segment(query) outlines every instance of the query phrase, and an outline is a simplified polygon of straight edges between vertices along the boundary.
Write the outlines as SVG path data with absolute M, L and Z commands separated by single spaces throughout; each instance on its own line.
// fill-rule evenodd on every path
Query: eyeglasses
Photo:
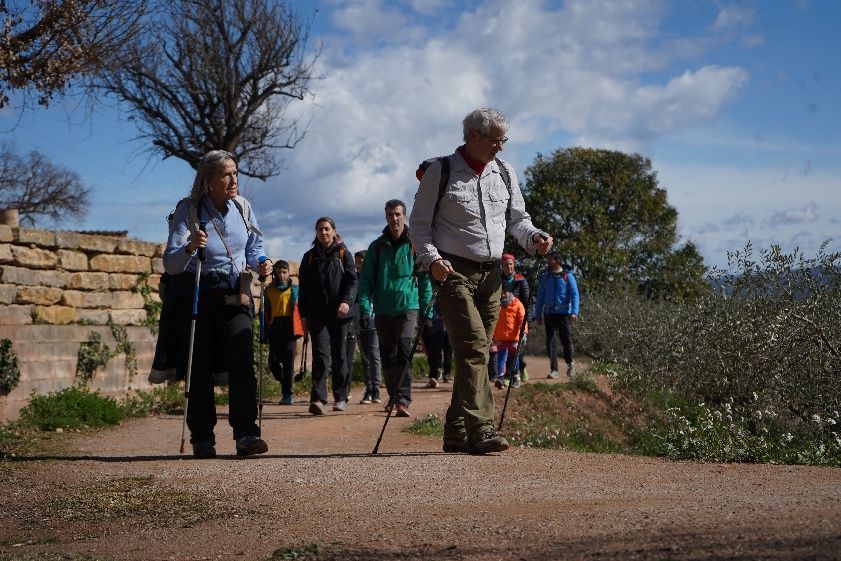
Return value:
M 476 131 L 478 132 L 483 136 L 488 139 L 492 141 L 495 144 L 503 145 L 509 140 L 507 136 L 504 136 L 500 138 L 495 138 L 481 131 Z

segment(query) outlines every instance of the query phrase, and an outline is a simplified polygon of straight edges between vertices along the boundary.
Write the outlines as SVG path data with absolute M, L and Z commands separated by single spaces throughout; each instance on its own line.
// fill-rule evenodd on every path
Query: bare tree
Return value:
M 196 167 L 201 155 L 211 149 L 226 149 L 237 156 L 242 174 L 264 180 L 279 173 L 281 166 L 278 154 L 280 149 L 291 149 L 303 138 L 305 131 L 295 119 L 287 119 L 285 113 L 291 100 L 302 100 L 307 93 L 316 56 L 304 53 L 310 27 L 289 6 L 285 0 L 175 0 L 144 35 L 128 47 L 128 60 L 104 77 L 100 85 L 128 106 L 141 131 L 140 138 L 151 140 L 153 153 L 179 158 Z
M 9 90 L 17 90 L 23 93 L 24 101 L 34 98 L 38 104 L 46 106 L 53 96 L 64 91 L 72 80 L 99 72 L 110 60 L 112 55 L 119 51 L 118 47 L 133 39 L 140 32 L 139 23 L 144 14 L 146 0 L 0 0 L 0 18 L 4 26 L 0 33 L 0 108 L 7 104 Z
M 10 145 L 4 143 L 0 145 L 0 208 L 18 208 L 22 223 L 34 225 L 38 216 L 46 217 L 58 222 L 81 218 L 87 213 L 91 189 L 83 184 L 78 174 L 72 171 L 52 164 L 44 154 L 34 151 L 28 153 L 25 157 L 18 155 Z

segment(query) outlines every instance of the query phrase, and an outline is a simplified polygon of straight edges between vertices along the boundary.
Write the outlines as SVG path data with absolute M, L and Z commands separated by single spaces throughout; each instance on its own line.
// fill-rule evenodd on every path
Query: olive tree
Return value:
M 704 289 L 703 277 L 705 270 L 702 257 L 691 241 L 678 246 L 677 224 L 678 212 L 667 201 L 666 191 L 660 187 L 650 160 L 640 155 L 599 149 L 571 148 L 556 151 L 548 157 L 540 153 L 526 170 L 523 192 L 527 207 L 534 221 L 555 237 L 557 250 L 563 255 L 571 257 L 580 274 L 580 284 L 589 291 L 631 286 L 647 297 L 680 300 L 697 298 Z

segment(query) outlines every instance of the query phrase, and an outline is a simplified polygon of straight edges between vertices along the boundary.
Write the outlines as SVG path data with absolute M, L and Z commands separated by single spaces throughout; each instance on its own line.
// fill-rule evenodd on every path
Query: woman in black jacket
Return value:
M 352 253 L 347 250 L 336 230 L 335 223 L 330 217 L 321 217 L 316 221 L 314 246 L 303 255 L 299 272 L 299 309 L 304 329 L 309 331 L 313 352 L 311 404 L 309 410 L 314 415 L 324 414 L 323 406 L 327 403 L 327 362 L 331 362 L 332 389 L 334 400 L 333 411 L 344 411 L 347 406 L 348 381 L 351 366 L 346 356 L 346 340 L 352 317 L 350 308 L 357 294 L 357 277 Z

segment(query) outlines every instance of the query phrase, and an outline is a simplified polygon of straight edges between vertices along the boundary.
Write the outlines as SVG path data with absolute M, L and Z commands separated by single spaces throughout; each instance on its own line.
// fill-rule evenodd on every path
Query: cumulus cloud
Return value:
M 314 95 L 293 109 L 300 117 L 312 120 L 306 139 L 290 154 L 285 154 L 288 171 L 255 191 L 271 252 L 292 256 L 302 253 L 311 240 L 316 216 L 332 215 L 354 250 L 366 246 L 383 225 L 382 203 L 395 196 L 410 205 L 417 185 L 413 172 L 421 159 L 450 152 L 461 142 L 461 120 L 468 111 L 478 106 L 498 106 L 512 121 L 511 142 L 503 154 L 520 172 L 536 149 L 557 134 L 565 134 L 576 143 L 638 151 L 660 135 L 714 120 L 721 110 L 750 80 L 745 69 L 706 64 L 689 67 L 662 46 L 661 22 L 668 4 L 659 0 L 575 0 L 558 5 L 537 0 L 485 0 L 464 10 L 463 4 L 438 0 L 411 0 L 386 4 L 378 0 L 351 0 L 334 3 L 331 19 L 340 34 L 329 37 L 318 65 L 322 79 L 313 84 Z M 446 26 L 440 25 L 441 9 L 451 18 Z
M 815 222 L 818 218 L 817 207 L 817 203 L 811 202 L 801 208 L 791 209 L 773 213 L 767 222 L 768 226 L 773 228 L 784 225 L 791 225 L 809 223 Z

